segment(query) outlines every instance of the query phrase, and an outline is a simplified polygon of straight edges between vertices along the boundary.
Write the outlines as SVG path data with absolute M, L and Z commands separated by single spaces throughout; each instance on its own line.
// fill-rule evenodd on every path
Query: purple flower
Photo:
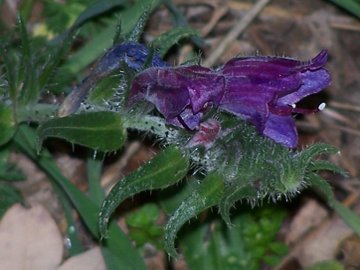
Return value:
M 259 57 L 235 58 L 229 61 L 223 66 L 215 70 L 199 66 L 161 67 L 153 67 L 145 70 L 135 77 L 130 94 L 130 103 L 140 99 L 144 99 L 154 104 L 159 112 L 163 114 L 169 123 L 190 129 L 199 129 L 202 115 L 208 106 L 213 106 L 237 116 L 255 125 L 259 133 L 264 135 L 290 148 L 296 147 L 298 139 L 297 131 L 292 115 L 294 113 L 308 113 L 317 111 L 296 108 L 296 103 L 306 96 L 319 92 L 330 84 L 330 75 L 324 67 L 327 59 L 327 51 L 323 50 L 312 60 L 304 62 L 286 58 L 272 57 Z
M 264 135 L 279 143 L 291 148 L 297 147 L 298 139 L 297 131 L 294 120 L 292 116 L 293 113 L 308 113 L 317 111 L 319 110 L 309 110 L 296 108 L 296 103 L 307 96 L 319 92 L 325 88 L 330 84 L 330 76 L 327 70 L 323 68 L 327 60 L 327 51 L 323 50 L 316 57 L 311 60 L 306 62 L 302 62 L 287 58 L 269 57 L 260 57 L 236 58 L 231 60 L 218 70 L 218 74 L 223 74 L 226 79 L 226 84 L 224 88 L 224 94 L 219 106 L 222 109 L 238 116 L 246 120 L 255 125 L 259 133 Z
M 181 126 L 191 130 L 198 128 L 204 111 L 208 105 L 218 106 L 223 94 L 225 82 L 225 77 L 221 75 L 217 75 L 213 70 L 203 67 L 195 66 L 172 67 L 174 68 L 164 67 L 155 67 L 147 69 L 136 76 L 133 82 L 129 101 L 132 103 L 140 99 L 144 99 L 154 104 L 159 112 L 163 114 L 168 122 L 177 126 Z

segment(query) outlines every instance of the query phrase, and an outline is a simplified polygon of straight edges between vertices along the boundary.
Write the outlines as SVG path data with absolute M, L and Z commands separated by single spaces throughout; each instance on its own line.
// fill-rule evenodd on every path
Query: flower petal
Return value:
M 290 105 L 298 102 L 305 97 L 319 92 L 330 85 L 331 79 L 330 75 L 327 70 L 323 69 L 319 69 L 311 72 L 310 70 L 301 73 L 302 84 L 298 90 L 294 92 L 284 96 L 278 99 L 277 104 L 286 104 Z
M 177 73 L 176 69 L 168 68 L 149 68 L 137 75 L 134 79 L 130 93 L 129 102 L 131 104 L 140 99 L 144 99 L 154 104 L 159 112 L 163 114 L 168 119 L 174 118 L 180 114 L 190 102 L 189 99 L 189 94 L 186 88 L 187 83 L 184 79 L 182 75 Z
M 172 125 L 184 128 L 184 127 L 190 130 L 194 130 L 198 128 L 200 124 L 201 120 L 203 116 L 203 113 L 201 112 L 194 114 L 190 108 L 186 108 L 181 114 L 176 117 L 171 119 L 167 119 L 167 122 Z
M 294 120 L 292 116 L 279 116 L 274 114 L 270 114 L 266 122 L 264 131 L 263 132 L 264 135 L 272 139 L 276 142 L 284 145 L 290 148 L 295 148 L 298 143 L 298 135 Z

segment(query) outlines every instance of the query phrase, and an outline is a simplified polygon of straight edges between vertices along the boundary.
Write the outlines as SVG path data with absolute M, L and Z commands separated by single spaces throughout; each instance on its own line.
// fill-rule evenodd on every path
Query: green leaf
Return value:
M 352 230 L 359 236 L 360 236 L 360 216 L 354 212 L 349 209 L 349 208 L 345 206 L 341 203 L 334 199 L 331 205 L 332 207 L 336 212 Z
M 70 58 L 65 64 L 64 69 L 68 70 L 72 73 L 78 73 L 86 67 L 92 62 L 103 54 L 105 50 L 111 47 L 116 26 L 116 21 L 102 31 L 95 37 L 91 40 Z M 143 14 L 144 8 L 145 7 L 151 6 L 151 10 L 157 7 L 161 2 L 161 0 L 142 0 L 144 1 L 139 1 L 131 7 L 120 12 L 120 15 L 123 21 L 122 26 L 123 35 L 127 35 L 134 27 L 137 23 Z
M 19 148 L 22 151 L 37 163 L 37 165 L 47 173 L 53 183 L 60 186 L 62 188 L 77 210 L 87 227 L 95 238 L 99 238 L 98 227 L 98 218 L 99 206 L 97 205 L 83 194 L 78 188 L 62 175 L 48 151 L 42 151 L 41 155 L 37 155 L 36 150 L 36 135 L 34 131 L 26 125 L 21 125 L 13 140 Z M 137 270 L 145 270 L 146 268 L 140 256 L 127 237 L 114 222 L 111 222 L 109 228 L 109 238 L 102 242 L 102 245 L 110 251 L 112 255 L 116 257 L 115 262 L 117 266 L 112 269 Z
M 123 0 L 99 0 L 94 3 L 93 4 L 88 6 L 79 16 L 76 20 L 72 27 L 73 28 L 77 28 L 82 25 L 87 21 L 98 16 L 114 9 L 115 8 L 122 7 L 127 2 Z
M 284 213 L 281 208 L 275 207 L 271 205 L 264 205 L 263 207 L 255 208 L 242 207 L 236 213 L 233 220 L 235 225 L 230 228 L 213 215 L 209 214 L 206 219 L 198 222 L 190 222 L 182 232 L 179 242 L 189 269 L 194 270 L 236 270 L 240 269 L 253 270 L 260 269 L 259 265 L 264 262 L 266 263 L 279 261 L 281 257 L 287 253 L 287 249 L 285 245 L 275 240 L 278 232 L 285 217 Z M 272 228 L 264 227 L 269 221 L 276 224 Z
M 88 155 L 86 163 L 86 169 L 89 187 L 89 195 L 92 200 L 98 205 L 100 205 L 103 200 L 105 196 L 104 190 L 102 189 L 100 181 L 101 181 L 101 174 L 102 172 L 104 155 L 102 153 L 98 153 L 91 151 L 90 152 L 92 153 L 88 154 Z
M 158 218 L 160 213 L 159 209 L 156 204 L 150 203 L 145 205 L 135 212 L 130 213 L 127 217 L 126 220 L 127 225 L 133 227 L 145 227 L 154 223 Z
M 30 40 L 27 32 L 26 25 L 21 16 L 18 14 L 18 23 L 20 30 L 21 39 L 22 55 L 22 59 L 21 63 L 22 65 L 22 69 L 24 72 L 24 84 L 21 92 L 19 98 L 22 105 L 26 105 L 36 102 L 39 96 L 39 88 L 37 82 L 37 69 L 35 66 L 33 59 L 33 52 L 31 46 Z
M 38 128 L 39 142 L 38 147 L 41 147 L 42 142 L 49 137 L 61 138 L 73 143 L 85 146 L 96 150 L 105 151 L 113 151 L 119 149 L 123 144 L 126 138 L 126 131 L 122 123 L 121 115 L 111 112 L 91 112 L 83 114 L 73 115 L 67 117 L 54 119 L 44 123 Z
M 8 184 L 6 184 L 0 183 L 0 218 L 1 218 L 8 208 L 12 206 L 14 204 L 23 201 L 20 191 L 16 188 Z
M 12 109 L 8 107 L 1 103 L 0 104 L 0 131 L 1 129 L 0 136 L 0 146 L 3 145 L 9 141 L 13 136 L 15 132 L 16 126 L 15 122 L 13 118 L 13 114 Z
M 126 223 L 129 229 L 129 234 L 133 240 L 135 240 L 138 247 L 142 246 L 146 243 L 151 243 L 156 246 L 160 248 L 160 241 L 162 233 L 162 227 L 156 224 L 157 219 L 158 220 L 160 213 L 159 207 L 155 204 L 149 203 L 143 206 L 138 210 L 129 214 L 126 218 Z
M 321 195 L 325 195 L 325 197 L 330 205 L 334 202 L 335 198 L 333 193 L 332 188 L 328 182 L 321 177 L 315 173 L 312 172 L 308 174 L 308 181 L 311 186 L 312 187 L 316 189 Z
M 174 212 L 181 203 L 181 202 L 185 200 L 189 197 L 193 190 L 198 185 L 197 181 L 199 181 L 193 177 L 189 177 L 184 181 L 159 192 L 158 193 L 159 202 L 162 208 L 167 215 L 169 215 Z
M 24 180 L 25 177 L 23 173 L 12 164 L 1 164 L 0 169 L 0 180 L 7 181 L 19 181 Z
M 53 188 L 56 193 L 57 193 L 58 197 L 59 200 L 62 206 L 64 214 L 66 221 L 66 229 L 68 241 L 68 250 L 67 250 L 70 256 L 74 256 L 81 253 L 85 251 L 83 244 L 80 239 L 81 239 L 79 227 L 75 225 L 74 210 L 74 208 L 63 189 L 58 185 L 54 183 L 52 183 Z
M 44 66 L 42 67 L 41 72 L 38 79 L 39 89 L 43 89 L 50 78 L 55 72 L 57 69 L 61 61 L 70 48 L 76 36 L 77 35 L 68 34 L 70 35 L 65 36 L 61 44 L 57 45 L 54 50 L 50 54 L 50 56 Z
M 6 72 L 6 78 L 8 83 L 9 93 L 10 98 L 12 102 L 13 107 L 16 107 L 18 92 L 19 75 L 19 71 L 17 67 L 17 62 L 16 55 L 10 50 L 4 49 L 6 48 L 1 48 L 1 54 L 5 68 Z
M 116 8 L 118 8 L 124 6 L 125 2 L 124 0 L 99 0 L 94 3 L 88 6 L 78 17 L 69 30 L 66 31 L 52 40 L 51 43 L 56 44 L 62 41 L 67 35 L 71 34 L 74 30 L 78 28 L 88 21 L 97 17 Z
M 360 4 L 358 1 L 350 0 L 329 0 L 329 1 L 334 3 L 339 6 L 345 9 L 346 10 L 359 18 L 360 18 Z
M 172 147 L 168 147 L 143 166 L 117 183 L 110 192 L 103 202 L 99 216 L 100 235 L 105 236 L 108 222 L 111 215 L 121 202 L 127 198 L 136 194 L 142 191 L 156 189 L 165 188 L 181 180 L 186 174 L 188 170 L 189 162 L 188 158 L 184 156 L 178 148 Z
M 199 222 L 195 222 L 190 224 L 193 225 L 183 234 L 181 234 L 181 238 L 179 240 L 181 248 L 184 254 L 187 265 L 190 270 L 216 270 L 215 266 L 209 255 L 209 245 L 206 243 L 204 243 L 204 239 L 206 239 L 207 235 L 211 229 L 210 228 L 211 224 L 202 222 L 201 225 Z
M 323 154 L 338 154 L 340 153 L 338 149 L 335 147 L 331 145 L 322 143 L 317 143 L 311 145 L 299 153 L 301 162 L 303 164 L 309 164 L 312 159 L 317 156 Z
M 163 34 L 158 37 L 151 43 L 151 47 L 156 48 L 159 55 L 163 58 L 166 54 L 171 48 L 173 46 L 180 40 L 184 38 L 188 38 L 194 36 L 199 36 L 199 34 L 197 30 L 187 27 L 179 27 L 171 30 Z
M 231 224 L 230 215 L 230 208 L 234 206 L 235 202 L 238 201 L 249 198 L 253 198 L 257 195 L 255 191 L 252 187 L 246 186 L 233 187 L 231 186 L 226 189 L 224 198 L 222 200 L 220 206 L 220 213 L 222 217 L 226 223 L 229 227 L 233 224 Z
M 131 31 L 128 34 L 126 38 L 126 40 L 131 41 L 138 42 L 141 37 L 141 36 L 146 25 L 148 19 L 151 13 L 151 3 L 150 3 L 147 5 L 142 7 L 143 10 L 141 15 Z
M 172 0 L 163 0 L 163 2 L 166 7 L 172 15 L 173 15 L 176 26 L 181 27 L 188 27 L 189 24 L 188 23 L 185 17 L 180 11 L 176 5 L 174 4 Z M 204 41 L 203 39 L 198 37 L 199 36 L 193 36 L 192 39 L 193 42 L 200 48 L 204 46 Z
M 347 176 L 347 172 L 343 169 L 328 161 L 324 160 L 315 160 L 310 163 L 310 167 L 309 170 L 312 171 L 330 171 L 334 173 L 337 173 L 343 176 Z
M 204 210 L 218 204 L 223 194 L 224 190 L 224 182 L 222 177 L 216 173 L 211 173 L 203 180 L 201 182 L 187 199 L 183 201 L 173 214 L 171 215 L 165 228 L 165 232 L 164 241 L 165 249 L 170 256 L 176 257 L 177 255 L 174 244 L 177 232 L 178 232 L 184 223 L 188 221 L 193 217 L 197 215 Z

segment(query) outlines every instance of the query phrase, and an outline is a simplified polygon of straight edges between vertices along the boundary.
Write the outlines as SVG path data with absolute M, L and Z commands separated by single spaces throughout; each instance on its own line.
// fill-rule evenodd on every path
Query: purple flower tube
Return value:
M 308 113 L 315 112 L 323 108 L 323 103 L 315 110 L 296 108 L 296 103 L 306 96 L 320 92 L 330 84 L 330 75 L 324 67 L 327 60 L 327 50 L 322 50 L 316 57 L 309 61 L 303 62 L 287 58 L 273 57 L 258 57 L 236 58 L 232 59 L 222 66 L 215 70 L 195 65 L 191 66 L 169 67 L 154 67 L 144 70 L 135 77 L 129 98 L 130 104 L 140 99 L 144 99 L 154 104 L 158 111 L 164 115 L 168 123 L 192 130 L 199 129 L 202 116 L 208 107 L 212 106 L 232 114 L 254 125 L 259 133 L 290 148 L 296 147 L 298 140 L 298 135 L 292 113 Z

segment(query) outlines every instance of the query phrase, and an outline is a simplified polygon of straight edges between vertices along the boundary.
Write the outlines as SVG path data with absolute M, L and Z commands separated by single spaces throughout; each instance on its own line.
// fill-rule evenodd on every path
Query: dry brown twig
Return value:
M 207 67 L 213 66 L 216 62 L 226 50 L 247 27 L 256 17 L 271 0 L 259 0 L 246 14 L 228 33 L 219 43 L 218 47 L 216 48 L 204 62 L 203 65 Z

